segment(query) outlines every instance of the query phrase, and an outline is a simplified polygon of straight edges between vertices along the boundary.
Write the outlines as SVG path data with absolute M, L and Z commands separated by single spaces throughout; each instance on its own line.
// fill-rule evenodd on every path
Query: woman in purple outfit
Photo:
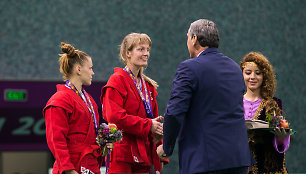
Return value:
M 244 56 L 240 63 L 244 78 L 247 91 L 244 95 L 243 101 L 244 105 L 245 119 L 262 120 L 267 121 L 266 114 L 275 115 L 282 115 L 282 101 L 274 96 L 276 85 L 276 81 L 274 71 L 272 66 L 265 56 L 257 52 L 250 52 Z M 249 138 L 249 145 L 256 163 L 250 167 L 249 173 L 254 174 L 263 174 L 267 173 L 280 174 L 284 174 L 288 173 L 285 164 L 285 151 L 289 148 L 290 142 L 290 134 L 292 130 L 287 132 L 282 128 L 275 128 L 274 134 L 270 133 L 260 133 L 256 134 L 251 138 Z

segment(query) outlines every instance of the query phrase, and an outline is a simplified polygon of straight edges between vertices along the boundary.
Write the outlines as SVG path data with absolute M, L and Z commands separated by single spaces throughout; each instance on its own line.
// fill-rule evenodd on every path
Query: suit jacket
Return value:
M 46 136 L 48 145 L 55 158 L 55 162 L 53 168 L 53 174 L 63 173 L 63 171 L 74 169 L 80 173 L 80 168 L 84 167 L 95 173 L 100 174 L 100 165 L 102 161 L 100 146 L 96 142 L 96 134 L 92 116 L 82 98 L 73 91 L 63 85 L 57 85 L 57 91 L 49 100 L 43 110 L 43 114 L 45 118 L 46 130 Z M 97 122 L 99 122 L 99 117 L 98 108 L 92 97 L 88 94 L 95 110 Z
M 231 59 L 225 56 L 215 48 L 208 48 L 195 58 L 189 59 L 181 63 L 178 68 L 173 83 L 170 99 L 167 106 L 164 123 L 164 142 L 163 147 L 165 152 L 168 156 L 172 154 L 177 137 L 179 146 L 179 157 L 180 173 L 188 174 L 204 172 L 244 166 L 249 166 L 251 161 L 251 156 L 249 148 L 244 118 L 243 103 L 244 82 L 242 72 L 238 65 Z
M 155 170 L 161 171 L 160 160 L 156 152 L 157 145 L 153 142 L 153 137 L 150 131 L 152 123 L 151 119 L 147 117 L 143 102 L 131 77 L 121 68 L 115 68 L 115 72 L 109 79 L 107 83 L 102 90 L 101 101 L 103 105 L 103 117 L 107 122 L 116 124 L 118 128 L 123 131 L 123 139 L 118 143 L 114 143 L 114 148 L 112 154 L 112 160 L 115 160 L 132 164 L 137 164 L 146 166 L 150 166 L 154 164 Z M 146 84 L 151 102 L 154 118 L 158 116 L 158 110 L 156 98 L 157 93 L 154 87 L 146 81 Z M 164 160 L 162 161 L 168 162 L 168 160 Z

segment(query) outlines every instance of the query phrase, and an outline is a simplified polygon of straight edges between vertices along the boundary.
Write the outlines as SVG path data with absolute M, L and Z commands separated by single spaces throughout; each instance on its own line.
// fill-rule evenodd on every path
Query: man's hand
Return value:
M 157 147 L 157 152 L 158 156 L 162 159 L 166 159 L 167 157 L 167 156 L 164 152 L 163 148 L 163 144 L 161 144 L 161 145 Z
M 165 122 L 164 121 L 164 117 L 163 116 L 159 116 L 155 119 L 159 119 L 157 120 L 161 123 Z

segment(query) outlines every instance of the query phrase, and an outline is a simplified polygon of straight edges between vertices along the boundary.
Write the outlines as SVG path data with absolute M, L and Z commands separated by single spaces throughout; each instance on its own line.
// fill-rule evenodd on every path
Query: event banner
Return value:
M 56 92 L 56 84 L 64 84 L 64 82 L 56 81 L 0 81 L 0 151 L 21 150 L 47 150 L 48 148 L 45 135 L 45 121 L 42 114 L 42 111 L 49 98 Z M 84 87 L 87 92 L 92 95 L 99 108 L 99 114 L 101 118 L 101 106 L 100 101 L 101 89 L 105 84 L 105 82 L 93 82 L 91 86 Z

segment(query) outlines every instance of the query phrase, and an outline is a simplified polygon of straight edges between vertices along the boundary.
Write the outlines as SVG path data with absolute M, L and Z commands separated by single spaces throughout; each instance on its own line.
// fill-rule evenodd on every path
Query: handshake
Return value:
M 164 118 L 163 116 L 159 116 L 153 119 L 152 120 L 151 132 L 153 133 L 154 137 L 154 142 L 157 143 L 161 141 L 163 137 L 163 124 Z M 163 148 L 163 144 L 162 144 L 157 147 L 157 153 L 160 158 L 163 159 L 167 158 L 167 156 L 164 152 Z

